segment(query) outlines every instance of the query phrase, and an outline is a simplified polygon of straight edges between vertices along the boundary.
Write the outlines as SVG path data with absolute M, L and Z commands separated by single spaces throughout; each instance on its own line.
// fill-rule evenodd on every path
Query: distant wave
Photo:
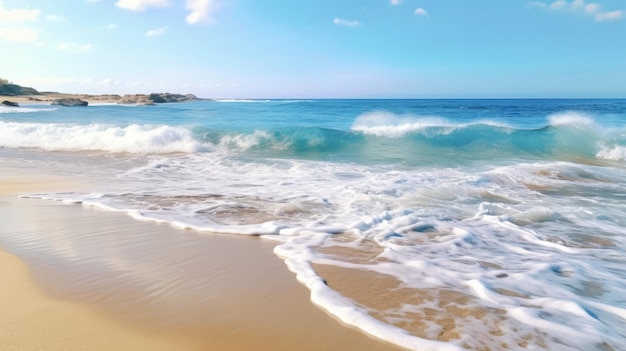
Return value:
M 0 106 L 0 114 L 5 113 L 30 113 L 39 112 L 54 111 L 58 109 L 56 108 L 42 108 L 20 107 L 14 107 Z
M 308 102 L 312 102 L 315 100 L 297 99 L 291 99 L 293 100 L 285 99 L 213 99 L 217 102 L 230 103 L 289 103 Z
M 120 153 L 190 153 L 217 150 L 232 153 L 254 153 L 262 157 L 282 157 L 300 159 L 310 159 L 413 164 L 436 163 L 442 160 L 461 162 L 472 160 L 520 157 L 555 159 L 596 158 L 626 162 L 626 133 L 622 130 L 612 130 L 597 125 L 591 117 L 578 113 L 561 113 L 548 117 L 549 124 L 539 129 L 521 129 L 487 121 L 464 124 L 454 124 L 442 118 L 409 116 L 377 111 L 358 116 L 350 131 L 316 127 L 286 127 L 243 132 L 217 130 L 204 127 L 193 127 L 162 125 L 139 125 L 119 126 L 108 124 L 87 124 L 0 122 L 0 148 L 39 148 L 44 150 L 73 151 L 93 150 Z
M 271 100 L 266 100 L 248 99 L 215 99 L 213 100 L 217 102 L 228 103 L 256 103 L 271 102 Z
M 456 130 L 473 126 L 482 125 L 491 126 L 497 128 L 512 130 L 512 127 L 502 123 L 490 121 L 478 121 L 471 124 L 454 124 L 443 118 L 438 117 L 407 115 L 399 115 L 385 111 L 370 111 L 359 116 L 354 122 L 351 129 L 369 135 L 394 138 L 402 137 L 408 134 L 418 133 L 425 134 L 450 134 Z
M 51 151 L 106 151 L 118 153 L 158 153 L 193 152 L 206 150 L 208 146 L 197 141 L 189 130 L 182 127 L 177 127 L 161 125 L 132 125 L 124 127 L 102 124 L 79 125 L 75 124 L 45 123 L 28 123 L 4 122 L 0 121 L 0 146 L 10 148 L 38 148 Z

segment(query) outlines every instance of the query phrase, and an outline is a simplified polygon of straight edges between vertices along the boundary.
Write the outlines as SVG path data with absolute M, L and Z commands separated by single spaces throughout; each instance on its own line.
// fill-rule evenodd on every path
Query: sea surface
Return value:
M 48 199 L 126 213 L 137 220 L 154 221 L 197 232 L 262 236 L 279 242 L 275 252 L 310 290 L 312 301 L 346 323 L 377 337 L 413 350 L 511 349 L 540 350 L 626 350 L 626 99 L 474 100 L 222 100 L 148 106 L 100 105 L 78 108 L 26 105 L 18 108 L 0 107 L 0 167 L 43 169 L 47 174 L 72 175 L 94 180 L 93 192 L 72 191 L 61 193 L 25 194 L 21 197 Z M 320 265 L 354 273 L 372 281 L 361 288 L 359 299 L 337 291 L 314 270 Z M 381 293 L 379 280 L 396 282 Z

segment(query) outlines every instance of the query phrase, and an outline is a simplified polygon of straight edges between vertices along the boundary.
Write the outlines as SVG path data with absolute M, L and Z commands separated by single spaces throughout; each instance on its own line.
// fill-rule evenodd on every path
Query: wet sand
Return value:
M 65 179 L 42 176 L 24 178 L 3 170 L 0 180 L 0 218 L 4 219 L 0 232 L 0 342 L 3 350 L 341 350 L 400 350 L 394 346 L 374 339 L 337 321 L 311 303 L 308 291 L 273 253 L 274 243 L 258 238 L 203 234 L 179 230 L 169 226 L 136 221 L 123 214 L 49 201 L 15 198 L 18 193 L 56 190 L 62 191 L 73 186 Z

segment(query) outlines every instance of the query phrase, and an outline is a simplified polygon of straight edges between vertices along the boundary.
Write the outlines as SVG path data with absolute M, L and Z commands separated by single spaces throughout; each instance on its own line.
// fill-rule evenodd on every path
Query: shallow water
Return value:
M 88 193 L 78 191 L 59 194 L 23 194 L 27 197 L 51 199 L 127 213 L 136 219 L 160 222 L 204 232 L 266 236 L 282 243 L 274 250 L 311 290 L 313 301 L 344 321 L 378 337 L 412 349 L 503 348 L 604 350 L 623 349 L 626 339 L 625 269 L 626 205 L 626 102 L 622 100 L 272 100 L 211 102 L 135 107 L 99 106 L 80 109 L 28 106 L 26 110 L 0 110 L 0 164 L 46 168 L 48 172 L 79 174 L 99 185 Z M 324 275 L 357 275 L 369 283 L 355 295 L 348 287 L 338 286 Z M 377 296 L 388 296 L 390 303 L 376 303 Z

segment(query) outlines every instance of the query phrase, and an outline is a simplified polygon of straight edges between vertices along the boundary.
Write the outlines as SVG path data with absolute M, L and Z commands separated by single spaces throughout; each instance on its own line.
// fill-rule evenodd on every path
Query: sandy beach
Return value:
M 26 178 L 9 169 L 0 178 L 0 216 L 5 219 L 0 235 L 0 274 L 2 281 L 0 292 L 0 342 L 3 350 L 348 350 L 399 350 L 394 346 L 374 339 L 335 320 L 310 302 L 308 291 L 272 252 L 274 243 L 257 238 L 202 234 L 174 229 L 169 226 L 135 221 L 126 215 L 57 202 L 16 198 L 21 193 L 67 189 L 74 180 L 42 176 Z
M 99 104 L 117 104 L 119 100 L 119 96 L 106 94 L 100 95 L 76 94 L 54 93 L 44 93 L 40 95 L 7 96 L 0 96 L 0 102 L 5 101 L 9 101 L 17 103 L 20 105 L 29 104 L 39 104 L 50 105 L 55 99 L 75 98 L 87 101 L 90 105 Z
M 87 102 L 89 106 L 119 104 L 130 105 L 153 105 L 157 103 L 195 101 L 208 100 L 198 98 L 194 95 L 190 94 L 185 95 L 165 93 L 135 94 L 122 95 L 112 94 L 76 94 L 52 92 L 44 92 L 38 95 L 20 95 L 12 96 L 0 95 L 0 108 L 6 107 L 2 102 L 16 103 L 20 106 L 27 105 L 50 105 L 57 100 L 70 99 Z

